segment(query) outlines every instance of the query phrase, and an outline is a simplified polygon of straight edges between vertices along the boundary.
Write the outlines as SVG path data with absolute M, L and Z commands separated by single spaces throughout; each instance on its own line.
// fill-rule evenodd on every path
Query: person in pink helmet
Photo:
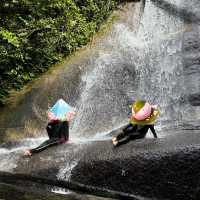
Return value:
M 134 102 L 132 106 L 132 115 L 130 119 L 130 123 L 123 129 L 121 133 L 120 133 L 116 136 L 112 138 L 112 142 L 114 146 L 118 146 L 122 144 L 124 144 L 131 140 L 140 139 L 145 137 L 149 129 L 150 129 L 153 134 L 154 138 L 157 138 L 157 135 L 154 128 L 154 123 L 159 115 L 160 113 L 156 105 L 151 105 L 147 102 L 142 100 L 138 100 Z

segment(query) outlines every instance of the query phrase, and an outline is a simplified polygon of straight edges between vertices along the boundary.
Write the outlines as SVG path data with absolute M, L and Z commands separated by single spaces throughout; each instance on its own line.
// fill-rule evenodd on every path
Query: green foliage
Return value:
M 78 48 L 88 43 L 91 37 L 98 29 L 101 23 L 105 20 L 116 5 L 117 0 L 1 0 L 0 9 L 0 105 L 3 101 L 4 97 L 6 97 L 11 89 L 18 89 L 26 83 L 41 73 L 46 71 L 51 65 L 67 56 Z
M 19 42 L 18 38 L 15 33 L 10 32 L 1 27 L 0 28 L 0 33 L 2 40 L 6 40 L 7 43 L 12 45 L 16 47 L 19 47 L 20 43 L 20 40 Z

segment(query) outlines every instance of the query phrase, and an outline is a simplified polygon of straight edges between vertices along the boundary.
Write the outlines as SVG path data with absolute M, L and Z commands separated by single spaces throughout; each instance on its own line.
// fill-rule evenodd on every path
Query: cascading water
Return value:
M 181 98 L 184 94 L 183 81 L 183 72 L 182 59 L 181 50 L 182 52 L 181 38 L 185 29 L 184 24 L 179 18 L 167 14 L 166 11 L 159 8 L 150 1 L 146 1 L 146 6 L 141 24 L 138 35 L 139 40 L 143 43 L 143 48 L 140 52 L 140 58 L 137 64 L 140 76 L 140 84 L 138 92 L 141 97 L 159 105 L 161 110 L 161 115 L 160 122 L 161 128 L 167 127 L 168 128 L 173 128 L 177 126 L 182 120 L 183 115 L 182 114 L 183 109 L 180 108 L 181 104 Z M 176 1 L 172 1 L 169 3 L 175 3 L 179 5 L 182 2 L 177 0 Z
M 146 1 L 146 9 L 143 16 L 142 25 L 139 31 L 139 37 L 144 41 L 144 50 L 138 65 L 140 69 L 140 86 L 139 90 L 144 98 L 154 101 L 160 105 L 161 111 L 161 127 L 170 129 L 177 128 L 188 128 L 199 122 L 200 117 L 199 112 L 199 107 L 192 106 L 188 101 L 188 96 L 192 93 L 199 94 L 199 79 L 195 74 L 195 70 L 190 78 L 186 72 L 185 63 L 187 61 L 184 57 L 184 49 L 186 45 L 184 39 L 185 32 L 189 31 L 191 24 L 188 22 L 191 22 L 195 12 L 195 8 L 192 12 L 192 9 L 196 3 L 195 1 L 189 2 L 183 2 L 179 0 L 163 1 L 152 1 Z M 162 9 L 158 8 L 162 6 Z
M 137 88 L 137 79 L 135 69 L 134 60 L 136 56 L 134 54 L 137 50 L 137 44 L 139 45 L 135 39 L 135 34 L 131 28 L 137 24 L 134 18 L 127 18 L 127 21 L 114 24 L 112 32 L 104 40 L 97 44 L 95 49 L 96 55 L 91 58 L 88 69 L 82 78 L 83 89 L 80 98 L 77 103 L 78 107 L 78 114 L 73 125 L 72 132 L 80 136 L 89 137 L 94 136 L 95 133 L 102 132 L 102 136 L 105 136 L 105 133 L 128 122 L 128 113 L 130 110 L 129 106 L 132 102 L 135 96 L 135 88 Z M 133 56 L 127 55 L 127 49 L 129 48 L 133 49 Z M 130 15 L 135 10 L 141 10 L 139 5 L 137 9 L 133 8 L 128 11 Z
M 184 73 L 182 49 L 182 40 L 184 32 L 188 29 L 188 25 L 184 21 L 177 10 L 173 16 L 164 9 L 159 8 L 156 4 L 149 0 L 145 4 L 145 10 L 137 32 L 132 30 L 133 23 L 130 25 L 130 19 L 125 23 L 115 23 L 111 36 L 106 38 L 101 47 L 99 44 L 99 55 L 91 59 L 90 66 L 90 71 L 83 76 L 81 81 L 86 82 L 81 94 L 79 111 L 80 115 L 78 116 L 74 125 L 74 131 L 87 136 L 99 131 L 110 130 L 115 126 L 127 122 L 128 105 L 135 99 L 145 99 L 154 104 L 158 104 L 161 110 L 161 116 L 158 124 L 160 129 L 164 129 L 183 128 L 184 125 L 194 121 L 194 119 L 199 119 L 199 115 L 196 110 L 197 108 L 192 107 L 186 102 L 187 90 Z M 174 7 L 179 8 L 184 3 L 180 0 L 172 0 L 168 2 L 170 11 Z M 194 113 L 193 117 L 187 113 Z
M 188 27 L 184 22 L 177 11 L 176 15 L 158 7 L 155 1 L 146 0 L 144 14 L 141 16 L 143 10 L 142 3 L 135 6 L 130 5 L 123 13 L 124 16 L 113 25 L 112 31 L 103 39 L 98 40 L 92 47 L 91 53 L 87 54 L 83 63 L 78 63 L 73 67 L 77 69 L 71 71 L 63 69 L 51 76 L 47 77 L 39 87 L 34 88 L 33 92 L 27 97 L 29 102 L 23 104 L 16 109 L 16 116 L 7 121 L 8 124 L 16 125 L 20 119 L 20 123 L 27 122 L 31 113 L 40 121 L 45 122 L 45 114 L 48 107 L 57 99 L 62 97 L 77 108 L 77 115 L 71 127 L 72 136 L 85 137 L 89 138 L 102 131 L 102 137 L 107 132 L 128 122 L 128 113 L 130 110 L 129 106 L 133 100 L 140 98 L 145 99 L 160 106 L 161 112 L 161 116 L 157 124 L 162 128 L 172 128 L 181 125 L 184 121 L 192 121 L 192 117 L 187 115 L 188 111 L 195 112 L 193 108 L 185 102 L 186 85 L 183 71 L 182 40 L 183 35 Z M 174 7 L 182 6 L 181 1 L 175 0 L 167 1 L 172 8 L 166 7 L 169 11 Z M 77 74 L 79 73 L 74 80 L 70 82 L 71 74 Z M 34 126 L 33 119 L 27 126 Z M 72 87 L 71 91 L 68 87 Z

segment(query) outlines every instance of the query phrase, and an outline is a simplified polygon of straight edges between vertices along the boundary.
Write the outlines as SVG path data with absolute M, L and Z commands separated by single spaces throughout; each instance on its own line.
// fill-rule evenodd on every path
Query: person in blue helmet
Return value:
M 48 147 L 64 143 L 69 140 L 69 123 L 68 121 L 64 121 L 54 120 L 49 122 L 46 127 L 46 130 L 48 134 L 49 139 L 43 142 L 42 144 L 35 148 L 26 150 L 23 155 L 30 156 L 34 153 L 37 153 L 42 151 L 48 148 Z
M 65 143 L 66 142 L 69 140 L 69 123 L 73 118 L 75 114 L 75 111 L 72 110 L 68 112 L 65 115 L 64 119 L 61 119 L 55 116 L 52 112 L 48 112 L 48 116 L 50 120 L 46 127 L 46 130 L 48 134 L 49 139 L 45 141 L 40 145 L 38 147 L 31 149 L 25 150 L 24 155 L 27 156 L 31 156 L 32 154 L 40 152 L 52 146 Z M 64 106 L 68 106 L 61 98 L 61 100 L 60 99 L 56 105 L 60 106 L 59 105 Z M 64 110 L 65 107 L 63 107 Z
M 154 124 L 156 120 L 160 113 L 156 105 L 151 105 L 147 102 L 142 100 L 138 100 L 134 102 L 132 106 L 132 115 L 130 119 L 130 123 L 123 129 L 121 133 L 120 133 L 116 136 L 112 138 L 112 142 L 114 146 L 118 146 L 122 144 L 124 144 L 130 141 L 131 140 L 140 139 L 145 137 L 149 129 L 150 129 L 153 134 L 154 138 L 157 138 L 157 135 L 154 128 Z

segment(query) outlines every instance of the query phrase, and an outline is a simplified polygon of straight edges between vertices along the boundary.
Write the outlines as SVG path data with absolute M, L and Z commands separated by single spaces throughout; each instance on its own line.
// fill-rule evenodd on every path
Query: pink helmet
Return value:
M 132 116 L 137 120 L 143 120 L 147 118 L 151 115 L 152 108 L 150 104 L 147 102 L 140 101 L 136 101 L 133 106 L 132 109 Z

